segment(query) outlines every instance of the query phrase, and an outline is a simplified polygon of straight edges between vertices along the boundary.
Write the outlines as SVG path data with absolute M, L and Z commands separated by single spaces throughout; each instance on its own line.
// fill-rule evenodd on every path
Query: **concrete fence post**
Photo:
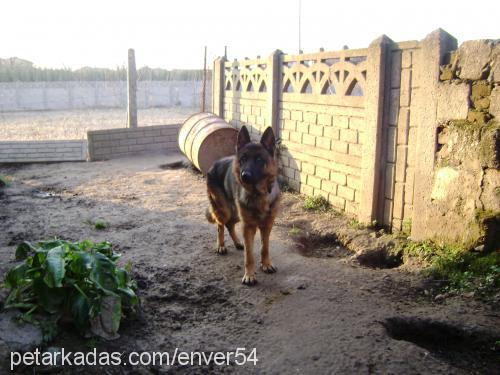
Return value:
M 437 93 L 439 80 L 440 68 L 446 53 L 457 48 L 457 40 L 442 29 L 437 29 L 420 42 L 420 54 L 416 62 L 415 69 L 416 86 L 420 88 L 415 96 L 414 117 L 417 123 L 416 163 L 412 225 L 411 232 L 412 239 L 419 240 L 424 239 L 425 228 L 427 216 L 427 210 L 432 188 L 436 149 L 437 145 L 437 129 L 438 125 L 437 116 Z
M 214 62 L 212 83 L 213 87 L 212 94 L 213 97 L 212 112 L 219 117 L 224 118 L 224 83 L 225 77 L 224 77 L 226 57 L 218 57 Z
M 281 90 L 280 91 L 281 83 L 281 59 L 283 54 L 280 50 L 276 50 L 270 55 L 267 70 L 267 80 L 266 84 L 268 89 L 266 101 L 267 111 L 266 126 L 271 126 L 274 132 L 276 138 L 280 138 L 279 131 L 279 102 Z
M 128 66 L 127 70 L 128 100 L 128 128 L 137 128 L 137 76 L 135 58 L 135 53 L 133 49 L 128 49 Z
M 381 150 L 385 147 L 382 143 L 382 129 L 384 118 L 384 104 L 386 80 L 390 66 L 390 49 L 393 42 L 387 36 L 383 35 L 372 42 L 368 48 L 366 85 L 364 94 L 365 98 L 365 138 L 363 146 L 361 166 L 362 172 L 361 181 L 362 191 L 360 205 L 358 215 L 358 219 L 361 223 L 370 224 L 377 219 L 378 201 L 378 192 L 380 187 L 381 175 Z

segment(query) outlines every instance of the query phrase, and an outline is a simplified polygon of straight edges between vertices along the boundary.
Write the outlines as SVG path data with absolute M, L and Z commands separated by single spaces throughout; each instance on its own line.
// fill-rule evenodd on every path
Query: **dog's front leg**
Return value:
M 217 239 L 217 253 L 223 255 L 227 253 L 227 249 L 225 248 L 224 239 L 224 225 L 222 224 L 217 224 L 217 230 L 218 234 Z
M 277 271 L 277 268 L 273 266 L 270 259 L 269 250 L 269 240 L 271 231 L 273 224 L 273 220 L 269 219 L 264 226 L 260 227 L 261 240 L 262 244 L 261 253 L 261 268 L 263 272 L 268 273 L 273 273 Z
M 255 272 L 255 262 L 253 252 L 253 244 L 256 231 L 256 226 L 244 224 L 243 232 L 244 238 L 244 243 L 245 249 L 244 253 L 245 263 L 245 273 L 243 278 L 242 283 L 246 285 L 253 285 L 256 283 Z

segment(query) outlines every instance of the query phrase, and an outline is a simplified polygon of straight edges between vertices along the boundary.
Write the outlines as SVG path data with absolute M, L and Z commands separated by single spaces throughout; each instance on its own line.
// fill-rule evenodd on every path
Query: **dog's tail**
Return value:
M 213 215 L 213 214 L 209 208 L 207 208 L 205 212 L 205 214 L 206 218 L 209 223 L 215 223 L 216 221 Z

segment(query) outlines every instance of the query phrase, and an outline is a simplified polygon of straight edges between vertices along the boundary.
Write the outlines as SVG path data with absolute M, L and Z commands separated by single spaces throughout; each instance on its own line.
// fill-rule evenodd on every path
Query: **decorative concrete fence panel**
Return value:
M 266 59 L 249 60 L 230 62 L 216 60 L 214 68 L 214 112 L 219 114 L 237 127 L 249 125 L 251 134 L 257 139 L 265 127 L 271 126 L 280 140 L 280 163 L 282 176 L 292 188 L 307 195 L 323 195 L 335 207 L 371 221 L 374 215 L 374 198 L 378 192 L 379 176 L 375 171 L 380 152 L 378 138 L 382 120 L 382 107 L 379 102 L 383 89 L 388 38 L 381 38 L 365 49 L 295 55 L 284 55 L 279 50 Z M 361 192 L 361 185 L 366 193 Z

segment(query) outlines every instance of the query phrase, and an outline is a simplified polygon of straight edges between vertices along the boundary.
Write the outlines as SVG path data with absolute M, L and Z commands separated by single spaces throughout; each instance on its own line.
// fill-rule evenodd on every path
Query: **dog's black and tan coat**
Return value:
M 278 210 L 280 194 L 277 178 L 277 164 L 274 156 L 275 152 L 275 138 L 271 128 L 267 128 L 263 134 L 259 143 L 251 142 L 247 128 L 243 126 L 239 132 L 237 138 L 236 155 L 216 161 L 207 173 L 207 184 L 210 207 L 206 214 L 209 222 L 216 223 L 218 232 L 217 243 L 217 252 L 224 255 L 227 251 L 224 244 L 224 225 L 227 228 L 236 248 L 245 250 L 245 273 L 242 280 L 242 284 L 251 285 L 256 283 L 253 249 L 254 238 L 258 228 L 260 232 L 262 245 L 261 252 L 261 269 L 267 273 L 276 273 L 276 268 L 272 265 L 269 253 L 269 239 L 272 227 Z M 244 245 L 242 245 L 235 231 L 235 224 L 241 220 L 243 228 Z

